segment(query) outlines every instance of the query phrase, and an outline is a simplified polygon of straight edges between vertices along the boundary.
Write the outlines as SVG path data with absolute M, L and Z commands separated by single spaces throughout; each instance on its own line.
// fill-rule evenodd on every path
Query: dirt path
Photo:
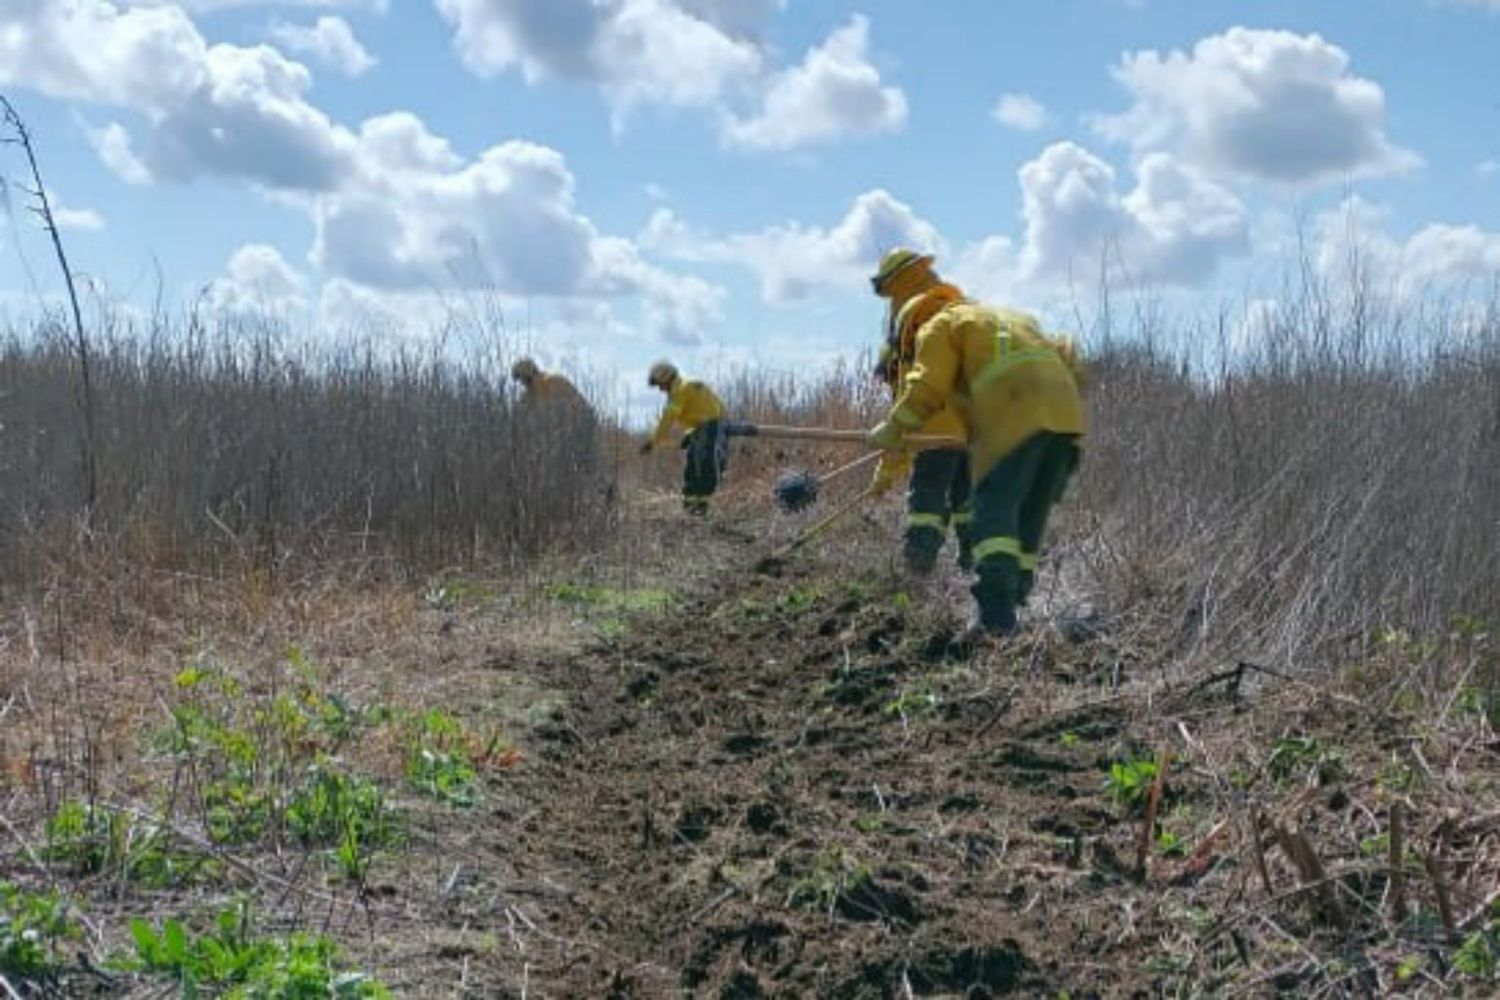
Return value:
M 1030 691 L 1031 669 L 995 656 L 975 661 L 944 658 L 945 636 L 917 623 L 901 596 L 862 582 L 761 578 L 679 607 L 577 657 L 534 665 L 570 697 L 566 712 L 532 733 L 533 764 L 518 778 L 519 798 L 495 812 L 490 832 L 524 880 L 539 886 L 524 973 L 529 996 L 893 997 L 897 996 L 1088 995 L 1130 992 L 1110 962 L 1110 951 L 1139 929 L 1128 925 L 1133 887 L 1109 866 L 1134 835 L 1105 795 L 1102 775 L 1126 734 L 1119 713 L 1103 710 L 1045 718 Z M 1069 918 L 1070 903 L 1109 887 L 1121 890 L 1121 922 L 1096 924 L 1101 909 Z

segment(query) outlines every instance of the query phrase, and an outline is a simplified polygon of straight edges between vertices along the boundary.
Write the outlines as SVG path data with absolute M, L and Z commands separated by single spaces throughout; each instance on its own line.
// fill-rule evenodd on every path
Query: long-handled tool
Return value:
M 817 501 L 820 490 L 843 476 L 872 464 L 882 456 L 883 452 L 874 451 L 820 476 L 805 470 L 786 472 L 777 478 L 773 491 L 777 504 L 785 512 L 794 513 L 808 508 Z
M 843 505 L 800 533 L 788 542 L 757 563 L 755 568 L 757 572 L 774 572 L 787 557 L 816 538 L 823 534 L 866 502 L 877 495 L 877 491 L 871 486 L 848 501 Z
M 725 424 L 725 433 L 730 436 L 759 437 L 774 439 L 854 443 L 865 443 L 868 439 L 868 432 L 860 429 L 841 429 L 785 426 L 734 422 Z M 907 446 L 919 449 L 941 447 L 961 447 L 966 444 L 963 440 L 947 436 L 915 434 L 907 436 L 903 441 Z

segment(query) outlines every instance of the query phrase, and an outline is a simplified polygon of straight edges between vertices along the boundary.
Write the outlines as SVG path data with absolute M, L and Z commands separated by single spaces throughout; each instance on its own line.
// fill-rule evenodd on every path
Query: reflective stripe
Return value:
M 947 518 L 941 514 L 913 513 L 908 516 L 908 523 L 909 527 L 931 528 L 941 531 L 947 527 Z
M 992 537 L 976 543 L 973 548 L 973 555 L 976 562 L 983 561 L 993 556 L 1008 556 L 1012 558 L 1020 559 L 1022 554 L 1021 542 L 1017 539 L 1012 537 Z
M 1038 555 L 1034 553 L 1023 553 L 1019 557 L 1020 568 L 1024 571 L 1033 572 L 1037 569 L 1038 561 Z
M 955 527 L 967 525 L 972 522 L 973 516 L 970 511 L 962 511 L 954 513 L 951 517 L 950 522 Z
M 1044 346 L 1029 347 L 1017 350 L 1012 348 L 1012 332 L 1003 320 L 995 335 L 995 356 L 970 383 L 970 393 L 983 388 L 1025 364 L 1049 360 L 1060 361 L 1060 357 L 1054 349 Z
M 914 430 L 922 427 L 924 420 L 905 406 L 895 408 L 889 416 L 892 421 L 905 428 Z

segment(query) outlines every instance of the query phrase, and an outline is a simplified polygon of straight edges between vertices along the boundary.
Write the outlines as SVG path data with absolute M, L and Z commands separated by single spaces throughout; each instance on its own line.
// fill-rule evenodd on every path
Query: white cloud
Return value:
M 908 115 L 907 102 L 901 90 L 883 85 L 879 72 L 868 59 L 869 21 L 856 14 L 847 24 L 831 33 L 822 45 L 810 49 L 801 65 L 773 75 L 767 83 L 761 110 L 751 118 L 730 118 L 724 126 L 723 139 L 731 146 L 750 149 L 789 150 L 849 137 L 897 130 L 905 124 Z
M 1416 155 L 1393 144 L 1385 133 L 1385 94 L 1377 82 L 1351 74 L 1348 53 L 1318 36 L 1239 27 L 1198 41 L 1190 53 L 1145 51 L 1126 54 L 1113 73 L 1134 99 L 1131 107 L 1119 115 L 1095 117 L 1094 125 L 1107 138 L 1129 143 L 1136 151 L 1169 150 L 1200 169 L 1246 178 L 1286 183 L 1308 183 L 1404 171 L 1421 163 Z
M 0 11 L 0 84 L 19 84 L 55 97 L 126 109 L 142 115 L 151 125 L 146 143 L 132 142 L 123 125 L 113 123 L 94 137 L 102 156 L 127 179 L 183 179 L 206 173 L 240 177 L 278 188 L 315 190 L 329 187 L 349 170 L 354 138 L 305 99 L 311 78 L 306 68 L 267 46 L 209 45 L 180 7 L 121 8 L 104 0 L 14 0 Z
M 127 183 L 138 185 L 149 184 L 153 179 L 150 171 L 135 153 L 131 137 L 127 129 L 118 122 L 112 122 L 103 127 L 87 131 L 88 138 L 101 160 L 110 170 Z
M 360 171 L 341 189 L 318 194 L 310 201 L 317 234 L 312 257 L 330 276 L 385 290 L 413 292 L 431 288 L 484 288 L 508 295 L 560 298 L 639 298 L 652 333 L 675 342 L 688 341 L 721 318 L 721 291 L 698 278 L 672 274 L 645 263 L 628 240 L 602 235 L 574 206 L 574 179 L 561 153 L 536 144 L 514 141 L 497 145 L 466 162 L 413 115 L 400 113 L 369 120 L 359 130 Z
M 105 225 L 103 217 L 93 209 L 80 209 L 54 203 L 53 210 L 53 217 L 58 228 L 63 230 L 94 231 L 102 230 Z
M 737 263 L 758 276 L 765 300 L 782 305 L 807 299 L 819 288 L 860 289 L 882 252 L 898 245 L 935 250 L 942 246 L 936 227 L 916 215 L 911 208 L 881 189 L 858 195 L 843 219 L 829 229 L 790 222 L 758 231 L 719 238 L 699 233 L 666 208 L 658 208 L 637 240 L 643 249 L 679 260 Z
M 992 112 L 993 118 L 1003 126 L 1021 131 L 1038 131 L 1046 125 L 1049 117 L 1046 107 L 1029 94 L 1019 93 L 1008 93 L 1001 96 Z
M 376 66 L 376 61 L 358 40 L 347 21 L 337 16 L 322 16 L 312 25 L 296 25 L 283 22 L 274 23 L 271 30 L 272 37 L 289 51 L 314 57 L 348 76 L 359 76 Z
M 1483 161 L 1476 166 L 1476 172 L 1482 177 L 1488 178 L 1500 175 L 1500 160 L 1495 160 L 1492 159 Z
M 1500 232 L 1485 230 L 1474 225 L 1428 224 L 1403 240 L 1389 233 L 1390 212 L 1357 196 L 1350 196 L 1336 209 L 1321 215 L 1316 222 L 1317 250 L 1316 262 L 1319 272 L 1342 289 L 1376 290 L 1405 298 L 1431 293 L 1446 295 L 1472 288 L 1487 296 L 1500 275 Z
M 150 7 L 177 6 L 189 11 L 202 12 L 211 12 L 239 8 L 258 8 L 269 7 L 339 9 L 355 12 L 384 13 L 389 9 L 389 0 L 125 0 L 124 6 Z
M 545 0 L 433 0 L 439 12 L 455 28 L 455 44 L 464 63 L 475 73 L 487 77 L 515 69 L 530 83 L 555 78 L 598 84 L 619 116 L 644 103 L 699 108 L 715 104 L 733 86 L 755 76 L 762 67 L 760 46 L 741 34 L 743 26 L 780 5 L 759 0 L 748 13 L 724 0 L 599 0 L 592 2 Z
M 226 264 L 224 275 L 213 282 L 210 288 L 210 299 L 215 309 L 222 312 L 262 315 L 267 313 L 282 315 L 299 312 L 307 307 L 304 278 L 287 263 L 278 250 L 264 244 L 247 244 L 235 251 Z
M 1029 281 L 1061 281 L 1078 272 L 1091 276 L 1104 262 L 1130 283 L 1193 285 L 1211 278 L 1224 258 L 1249 252 L 1249 223 L 1247 209 L 1232 194 L 1166 153 L 1148 153 L 1136 167 L 1137 186 L 1126 195 L 1118 193 L 1114 168 L 1073 142 L 1053 144 L 1019 171 L 1026 231 L 1021 257 L 1022 274 Z

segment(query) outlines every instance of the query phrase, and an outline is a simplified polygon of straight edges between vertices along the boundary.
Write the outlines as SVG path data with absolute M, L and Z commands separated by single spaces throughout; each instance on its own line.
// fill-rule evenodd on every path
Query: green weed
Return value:
M 397 817 L 380 788 L 372 782 L 337 770 L 328 761 L 319 761 L 309 769 L 306 780 L 285 807 L 283 817 L 290 832 L 305 846 L 331 849 L 334 859 L 343 875 L 352 881 L 364 881 L 375 851 L 399 842 L 400 832 Z
M 439 709 L 432 709 L 421 716 L 408 747 L 407 760 L 407 776 L 414 786 L 425 793 L 453 805 L 467 807 L 474 804 L 477 774 L 469 752 L 467 735 L 460 720 Z
M 935 713 L 940 703 L 938 695 L 928 686 L 924 684 L 903 691 L 898 697 L 887 703 L 884 709 L 886 715 L 899 717 L 906 720 L 928 716 Z
M 66 903 L 55 893 L 36 893 L 27 891 L 9 882 L 0 882 L 0 972 L 22 983 L 45 976 L 54 969 L 57 950 L 62 943 L 81 939 L 82 935 L 77 923 L 69 918 Z
M 1148 758 L 1112 762 L 1105 786 L 1117 803 L 1133 810 L 1144 807 L 1149 790 L 1158 773 L 1157 762 Z
M 547 596 L 559 602 L 584 606 L 607 612 L 644 613 L 658 613 L 668 610 L 676 600 L 669 590 L 658 588 L 619 589 L 604 586 L 557 583 L 546 588 Z
M 138 917 L 129 923 L 136 957 L 125 965 L 135 970 L 165 975 L 180 984 L 182 998 L 197 997 L 200 987 L 226 988 L 221 996 L 246 1000 L 380 1000 L 391 995 L 381 983 L 361 973 L 337 969 L 337 947 L 327 938 L 296 934 L 285 940 L 255 938 L 250 931 L 248 907 L 243 905 L 220 912 L 214 931 L 193 935 L 179 920 L 167 919 L 159 929 Z
M 1297 776 L 1315 774 L 1319 784 L 1326 784 L 1338 780 L 1344 773 L 1342 757 L 1337 751 L 1327 747 L 1314 736 L 1289 736 L 1277 740 L 1267 761 L 1267 771 L 1277 783 L 1283 783 Z
M 871 880 L 874 871 L 867 865 L 855 861 L 836 845 L 821 852 L 814 858 L 810 870 L 791 884 L 786 905 L 831 913 L 841 897 L 846 897 Z

